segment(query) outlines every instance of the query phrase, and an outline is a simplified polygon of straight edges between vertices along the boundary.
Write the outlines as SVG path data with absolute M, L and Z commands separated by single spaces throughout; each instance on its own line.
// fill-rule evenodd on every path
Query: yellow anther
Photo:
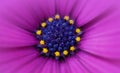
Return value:
M 80 33 L 82 31 L 78 28 L 76 28 L 76 33 Z
M 49 18 L 48 21 L 51 22 L 53 21 L 53 18 Z
M 64 50 L 63 53 L 65 56 L 68 55 L 68 51 L 66 50 Z
M 55 15 L 55 19 L 59 19 L 61 17 L 58 15 L 59 14 Z
M 60 56 L 60 52 L 58 51 L 57 51 L 54 53 L 56 57 L 59 57 Z
M 65 16 L 64 19 L 64 20 L 68 21 L 69 20 L 69 16 Z
M 82 39 L 80 37 L 76 37 L 76 41 L 78 42 Z
M 40 40 L 40 45 L 44 45 L 45 43 L 45 41 L 44 40 Z
M 74 45 L 73 47 L 72 45 L 70 48 L 70 51 L 74 51 L 75 49 Z
M 36 33 L 37 35 L 41 35 L 42 33 L 42 31 L 41 30 L 37 30 Z
M 71 24 L 74 24 L 74 20 L 69 20 L 70 25 Z
M 47 48 L 43 48 L 42 52 L 45 53 L 49 52 L 48 51 L 48 49 Z
M 44 22 L 40 25 L 43 27 L 47 26 L 46 25 L 46 23 Z

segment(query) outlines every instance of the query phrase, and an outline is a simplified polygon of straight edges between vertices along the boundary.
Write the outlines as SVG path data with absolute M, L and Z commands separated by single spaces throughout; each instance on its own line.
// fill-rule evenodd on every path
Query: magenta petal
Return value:
M 27 1 L 19 0 L 15 1 L 17 0 L 8 0 L 6 1 L 2 1 L 4 2 L 0 3 L 0 26 L 4 25 L 8 26 L 9 25 L 13 26 L 13 25 L 22 29 L 29 30 L 27 31 L 32 31 L 36 29 L 36 25 L 37 27 L 40 23 L 42 21 L 49 16 L 54 15 L 55 13 L 55 2 L 52 0 L 53 1 L 45 0 L 31 0 Z M 6 23 L 7 22 L 9 23 Z
M 90 21 L 91 21 L 97 17 L 105 12 L 112 13 L 110 10 L 110 9 L 114 11 L 115 8 L 116 10 L 116 7 L 120 7 L 116 5 L 118 5 L 117 2 L 119 1 L 115 0 L 99 0 L 101 1 L 95 0 L 97 1 L 93 0 L 88 0 L 90 1 L 86 0 L 81 0 L 83 1 L 78 1 L 78 2 L 73 12 L 72 17 L 78 20 L 76 20 L 76 21 L 79 26 L 80 26 L 84 25 Z
M 85 69 L 80 60 L 80 58 L 74 57 L 72 58 L 67 60 L 65 65 L 66 65 L 67 68 L 66 68 L 68 72 L 66 73 L 87 73 L 89 72 Z M 80 53 L 79 52 L 79 54 L 80 54 Z
M 82 54 L 80 55 L 78 55 L 79 61 L 80 59 L 82 64 L 83 64 L 86 69 L 87 70 L 89 71 L 85 73 L 87 73 L 91 72 L 92 73 L 108 73 L 106 72 L 113 73 L 119 73 L 120 72 L 119 67 L 120 65 L 116 65 L 115 66 L 114 61 L 100 58 L 93 55 L 91 55 L 88 53 L 82 52 Z M 117 62 L 117 61 L 116 60 L 116 62 Z
M 58 72 L 62 73 L 60 69 L 61 63 L 58 61 L 54 61 L 56 60 L 50 62 L 53 63 L 51 65 L 52 67 L 51 72 L 53 73 L 57 73 Z
M 50 0 L 52 1 L 48 0 L 42 0 L 42 3 L 44 3 L 40 6 L 38 7 L 41 7 L 44 12 L 43 14 L 46 16 L 46 19 L 50 17 L 50 16 L 53 17 L 56 13 L 56 7 L 55 0 Z
M 81 42 L 81 46 L 80 47 L 84 50 L 95 55 L 107 58 L 114 59 L 120 59 L 120 48 L 119 50 L 120 46 L 119 44 L 120 42 L 120 28 L 119 30 L 120 25 L 118 24 L 120 24 L 119 19 L 120 19 L 120 15 L 116 13 L 117 14 L 111 14 L 111 16 L 107 17 L 105 18 L 107 19 L 102 20 L 98 23 L 85 30 L 86 33 L 85 33 Z
M 60 69 L 61 73 L 67 73 L 67 70 L 66 63 L 61 63 L 60 65 Z
M 24 30 L 21 30 L 20 28 L 13 26 L 6 26 L 4 25 L 0 27 L 0 49 L 5 48 L 16 47 L 31 46 L 35 45 L 37 42 L 32 33 L 28 32 Z
M 34 16 L 30 10 L 29 6 L 27 6 L 26 2 L 28 1 L 21 1 L 17 0 L 19 1 L 11 0 L 9 1 L 3 2 L 3 3 L 0 8 L 0 24 L 1 22 L 0 26 L 4 25 L 7 26 L 11 26 L 9 25 L 14 26 L 12 25 L 16 26 L 20 27 L 18 28 L 25 29 L 30 31 L 34 31 L 32 30 L 35 29 L 35 28 L 38 23 L 36 23 L 35 17 L 34 19 L 35 13 Z M 30 2 L 27 3 L 30 4 Z
M 32 68 L 32 66 L 35 67 L 35 65 L 39 63 L 38 61 L 40 61 L 40 59 L 38 56 L 37 50 L 36 52 L 34 49 L 34 48 L 27 47 L 25 48 L 21 48 L 14 50 L 16 49 L 12 50 L 13 49 L 5 51 L 0 51 L 0 72 L 3 73 L 22 73 L 22 71 L 22 69 L 25 69 L 26 71 L 23 71 L 24 72 L 28 73 L 29 72 L 26 72 L 31 70 L 26 69 L 28 65 L 29 68 Z M 36 62 L 37 57 L 38 58 L 39 58 L 39 60 Z M 8 70 L 5 70 L 6 69 Z
M 114 5 L 114 1 L 112 1 L 109 3 L 112 4 L 111 2 L 113 2 L 113 7 L 115 6 L 115 9 L 110 9 L 113 11 L 109 13 L 109 11 L 102 14 L 103 15 L 102 18 L 99 14 L 98 17 L 99 15 L 98 19 L 92 22 L 91 21 L 86 24 L 83 26 L 84 30 L 84 34 L 82 39 L 80 48 L 85 51 L 87 51 L 87 52 L 97 56 L 104 57 L 102 58 L 116 59 L 114 60 L 119 59 L 120 61 L 120 48 L 119 50 L 120 46 L 119 44 L 120 42 L 120 28 L 119 30 L 120 24 L 120 8 L 118 8 L 117 4 L 118 6 L 117 2 L 116 5 Z M 108 0 L 104 0 L 106 1 Z
M 35 73 L 40 73 L 38 72 L 45 73 L 51 73 L 52 72 L 53 73 L 53 70 L 56 70 L 54 69 L 53 68 L 53 61 L 49 60 L 45 60 L 44 65 L 40 66 L 41 68 L 42 69 L 38 68 L 38 71 Z M 44 66 L 44 67 L 43 68 L 43 66 Z
M 57 13 L 58 13 L 62 16 L 68 15 L 72 14 L 72 9 L 78 1 L 79 0 L 57 0 L 55 1 L 56 3 L 56 9 Z

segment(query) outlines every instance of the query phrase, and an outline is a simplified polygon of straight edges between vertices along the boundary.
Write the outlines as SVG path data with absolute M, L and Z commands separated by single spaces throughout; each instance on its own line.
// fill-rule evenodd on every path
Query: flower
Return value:
M 120 68 L 120 44 L 119 46 L 120 40 L 120 14 L 119 3 L 120 1 L 116 0 L 99 0 L 101 1 L 95 0 L 44 0 L 3 0 L 5 1 L 0 1 L 0 73 L 53 73 L 120 73 L 119 66 Z M 74 55 L 62 61 L 55 60 L 50 58 L 49 57 L 45 58 L 44 57 L 39 55 L 41 53 L 36 50 L 36 46 L 38 43 L 38 41 L 35 36 L 34 31 L 40 24 L 38 23 L 41 23 L 46 20 L 50 17 L 52 17 L 58 13 L 61 17 L 68 16 L 74 20 L 76 22 L 70 21 L 70 23 L 75 23 L 77 27 L 81 28 L 83 33 L 80 40 L 79 47 L 80 51 Z M 45 47 L 43 51 L 44 53 L 48 52 L 48 51 Z M 60 55 L 58 52 L 54 55 L 58 56 Z M 41 34 L 41 30 L 40 29 L 37 33 Z M 45 44 L 44 40 L 42 40 L 42 44 L 44 45 Z M 65 21 L 66 20 L 70 19 L 67 17 L 65 17 Z M 49 21 L 51 22 L 54 21 L 50 18 Z M 67 51 L 65 50 L 64 54 L 67 54 Z M 47 25 L 43 24 L 43 28 Z M 59 16 L 57 16 L 56 19 L 59 19 Z M 73 46 L 72 45 L 72 50 L 74 50 Z

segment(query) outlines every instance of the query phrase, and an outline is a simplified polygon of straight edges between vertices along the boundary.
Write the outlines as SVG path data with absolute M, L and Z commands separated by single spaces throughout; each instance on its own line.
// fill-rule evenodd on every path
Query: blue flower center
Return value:
M 40 56 L 41 55 L 45 57 L 50 57 L 58 60 L 63 59 L 72 55 L 78 50 L 77 45 L 79 42 L 81 38 L 80 39 L 81 32 L 80 28 L 76 27 L 74 23 L 74 20 L 69 19 L 69 16 L 60 17 L 59 15 L 55 15 L 55 17 L 52 17 L 48 18 L 48 20 L 44 22 L 42 22 L 38 29 L 36 31 L 36 36 L 39 41 L 38 45 L 37 47 L 40 52 Z

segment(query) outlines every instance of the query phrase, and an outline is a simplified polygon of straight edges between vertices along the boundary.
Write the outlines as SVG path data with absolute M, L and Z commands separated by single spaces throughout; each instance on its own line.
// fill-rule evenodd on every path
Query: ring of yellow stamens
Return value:
M 46 23 L 44 21 L 41 25 L 43 28 L 46 27 Z
M 65 56 L 68 55 L 68 51 L 66 50 L 64 50 L 63 53 Z
M 82 39 L 80 37 L 76 37 L 75 41 L 76 40 L 78 42 Z
M 49 18 L 48 21 L 51 22 L 53 21 L 53 18 Z
M 46 54 L 47 52 L 48 54 L 48 49 L 47 48 L 43 48 L 42 52 Z
M 45 43 L 45 41 L 44 40 L 40 40 L 40 45 L 44 45 Z
M 37 35 L 41 35 L 42 33 L 42 31 L 41 30 L 37 30 L 36 33 Z
M 58 51 L 57 51 L 54 53 L 56 57 L 59 57 L 60 56 L 60 52 Z
M 70 51 L 74 51 L 75 49 L 74 45 L 73 47 L 72 45 L 70 48 Z
M 76 28 L 76 33 L 80 33 L 82 31 L 78 28 Z
M 65 16 L 64 19 L 64 20 L 68 21 L 69 20 L 69 16 Z
M 74 19 L 71 19 L 71 17 L 67 15 L 62 17 L 58 14 L 55 15 L 50 17 L 46 20 L 41 23 L 39 23 L 40 26 L 35 30 L 34 35 L 35 33 L 37 40 L 38 38 L 38 45 L 37 43 L 36 48 L 38 48 L 38 50 L 40 54 L 40 55 L 48 57 L 55 58 L 57 60 L 63 60 L 68 57 L 74 54 L 74 53 L 78 53 L 76 52 L 80 50 L 76 48 L 79 48 L 77 47 L 79 43 L 79 41 L 80 41 L 83 39 L 81 38 L 82 30 L 81 28 L 74 25 L 75 23 Z
M 57 13 L 57 15 L 55 15 L 55 19 L 60 19 L 60 17 Z
M 69 22 L 71 25 L 75 23 L 74 22 L 73 20 L 69 20 Z

